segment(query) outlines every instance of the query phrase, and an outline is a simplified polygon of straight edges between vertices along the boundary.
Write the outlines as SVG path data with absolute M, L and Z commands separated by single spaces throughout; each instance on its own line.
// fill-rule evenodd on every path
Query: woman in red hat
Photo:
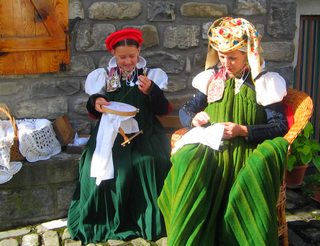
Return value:
M 170 166 L 170 146 L 163 127 L 155 116 L 168 114 L 171 107 L 162 90 L 167 87 L 168 78 L 165 72 L 159 68 L 153 69 L 147 68 L 145 59 L 140 56 L 140 51 L 143 40 L 141 31 L 133 28 L 127 28 L 108 35 L 106 42 L 106 47 L 113 56 L 110 61 L 107 68 L 99 68 L 93 71 L 88 75 L 85 86 L 86 93 L 90 95 L 87 105 L 89 114 L 99 119 L 98 123 L 91 136 L 81 157 L 79 165 L 79 184 L 75 192 L 68 214 L 68 229 L 73 239 L 81 240 L 84 244 L 102 242 L 112 239 L 126 240 L 140 237 L 150 240 L 156 240 L 165 235 L 165 227 L 157 203 L 157 199 Z M 140 110 L 134 117 L 126 116 L 119 116 L 103 112 L 104 108 L 113 105 L 124 105 L 130 109 L 135 108 Z M 123 136 L 118 133 L 119 126 L 129 136 L 136 135 L 130 142 L 123 146 Z

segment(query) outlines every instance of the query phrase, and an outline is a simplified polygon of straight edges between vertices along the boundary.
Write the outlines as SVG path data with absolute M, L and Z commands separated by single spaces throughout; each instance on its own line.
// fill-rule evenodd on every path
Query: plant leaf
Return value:
M 320 156 L 315 156 L 313 159 L 313 163 L 320 173 Z
M 297 160 L 295 156 L 294 155 L 290 155 L 288 156 L 287 165 L 287 169 L 288 171 L 292 171 L 292 170 L 294 167 Z

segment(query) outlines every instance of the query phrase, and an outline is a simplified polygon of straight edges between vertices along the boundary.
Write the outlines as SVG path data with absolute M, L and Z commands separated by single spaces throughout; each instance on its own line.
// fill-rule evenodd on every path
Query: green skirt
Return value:
M 194 144 L 186 145 L 171 157 L 173 165 L 169 173 L 158 201 L 159 206 L 164 216 L 167 232 L 169 246 L 192 245 L 274 245 L 278 245 L 277 228 L 277 215 L 276 206 L 286 158 L 288 142 L 280 137 L 271 140 L 266 140 L 250 153 L 248 158 L 238 157 L 245 162 L 238 174 L 234 165 L 235 157 L 228 151 L 215 151 L 202 144 Z
M 157 199 L 161 191 L 164 180 L 170 168 L 169 151 L 169 141 L 156 135 L 145 136 L 142 134 L 125 147 L 120 146 L 123 140 L 119 135 L 114 143 L 113 152 L 113 158 L 115 173 L 114 179 L 102 181 L 99 186 L 96 185 L 95 178 L 90 177 L 91 158 L 95 150 L 97 129 L 91 137 L 81 157 L 79 164 L 79 183 L 71 203 L 68 214 L 68 229 L 73 239 L 81 240 L 84 244 L 91 243 L 104 242 L 110 239 L 127 240 L 140 237 L 150 240 L 156 240 L 166 235 L 163 218 L 157 204 Z M 165 146 L 160 149 L 159 146 Z M 154 154 L 150 153 L 154 150 Z

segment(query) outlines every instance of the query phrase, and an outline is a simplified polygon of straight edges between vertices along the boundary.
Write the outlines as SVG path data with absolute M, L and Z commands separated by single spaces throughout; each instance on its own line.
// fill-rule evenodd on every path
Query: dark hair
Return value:
M 120 46 L 137 46 L 135 47 L 139 48 L 139 44 L 136 40 L 130 39 L 126 39 L 122 40 L 116 43 L 112 48 L 114 49 Z

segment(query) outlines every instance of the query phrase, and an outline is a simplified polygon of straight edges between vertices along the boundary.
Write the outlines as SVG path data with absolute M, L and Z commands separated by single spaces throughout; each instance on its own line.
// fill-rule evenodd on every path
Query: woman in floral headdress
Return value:
M 168 238 L 168 246 L 185 245 L 278 245 L 276 204 L 283 173 L 288 144 L 282 137 L 288 130 L 287 122 L 281 102 L 286 93 L 286 83 L 278 73 L 262 71 L 263 61 L 261 56 L 260 37 L 252 24 L 245 19 L 226 17 L 214 21 L 208 32 L 208 51 L 205 71 L 194 77 L 193 86 L 199 91 L 180 109 L 180 119 L 184 126 L 193 128 L 177 142 L 178 147 L 171 158 L 173 165 L 169 173 L 158 201 L 159 206 L 164 216 Z M 218 138 L 218 147 L 211 143 Z
M 156 240 L 165 235 L 165 229 L 163 219 L 157 204 L 157 199 L 170 166 L 170 145 L 164 130 L 156 116 L 166 114 L 170 111 L 171 107 L 162 90 L 167 87 L 168 78 L 165 72 L 158 68 L 151 69 L 147 68 L 145 59 L 139 55 L 143 40 L 141 30 L 126 27 L 109 35 L 106 40 L 106 47 L 113 56 L 109 63 L 107 68 L 100 68 L 91 72 L 86 79 L 85 90 L 89 97 L 87 107 L 89 114 L 99 120 L 82 154 L 79 165 L 79 184 L 75 192 L 68 214 L 68 229 L 73 239 L 81 240 L 84 244 L 102 242 L 112 239 L 118 239 L 123 240 L 141 237 L 150 240 Z M 124 116 L 118 116 L 111 113 L 103 113 L 103 107 L 117 105 L 114 109 L 125 113 L 139 108 L 138 113 L 132 118 Z M 136 136 L 123 146 L 124 140 L 122 135 L 118 133 L 121 127 L 127 137 Z

